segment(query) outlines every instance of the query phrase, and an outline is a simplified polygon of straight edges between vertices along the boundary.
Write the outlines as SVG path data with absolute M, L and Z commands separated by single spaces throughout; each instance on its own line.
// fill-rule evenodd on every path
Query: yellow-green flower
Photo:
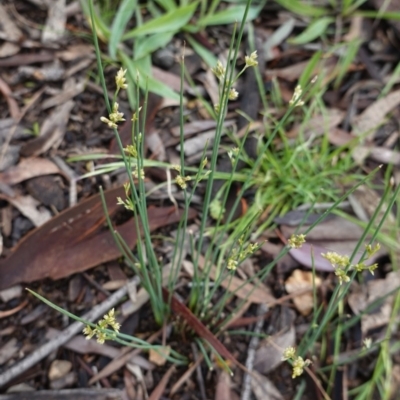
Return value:
M 117 74 L 115 78 L 117 89 L 127 89 L 128 85 L 127 85 L 125 76 L 127 71 L 126 68 L 124 71 L 121 67 Z
M 301 248 L 302 246 L 306 241 L 305 238 L 307 237 L 303 234 L 297 234 L 299 235 L 292 234 L 290 238 L 288 239 L 288 243 L 291 248 Z
M 338 277 L 339 282 L 340 286 L 344 281 L 346 283 L 350 281 L 350 277 L 347 275 L 345 270 L 340 268 L 336 268 L 334 272 L 337 277 Z
M 293 370 L 292 377 L 293 379 L 297 377 L 298 376 L 302 375 L 304 368 L 311 364 L 311 361 L 309 360 L 304 360 L 302 357 L 298 356 L 297 358 L 293 360 Z
M 327 259 L 332 265 L 334 267 L 344 268 L 348 266 L 350 262 L 350 260 L 348 256 L 343 256 L 335 252 L 328 252 L 325 254 L 321 254 L 322 256 L 323 257 Z
M 219 80 L 223 80 L 225 76 L 226 70 L 225 66 L 224 68 L 220 60 L 218 60 L 217 63 L 216 67 L 212 68 L 212 71 Z
M 369 258 L 379 251 L 381 247 L 379 243 L 376 243 L 375 246 L 373 246 L 370 244 L 366 245 L 366 250 L 368 257 Z
M 139 119 L 138 115 L 140 112 L 142 108 L 143 107 L 139 107 L 138 111 L 133 113 L 131 121 L 135 122 Z
M 120 328 L 120 324 L 116 321 L 114 307 L 106 314 L 103 317 L 97 324 L 95 328 L 93 328 L 88 325 L 82 330 L 87 340 L 91 339 L 95 335 L 98 343 L 102 344 L 108 339 L 114 338 L 117 333 L 118 333 Z M 116 332 L 112 335 L 108 334 L 103 331 L 109 327 L 112 328 Z
M 294 92 L 293 96 L 289 103 L 290 106 L 295 105 L 296 107 L 304 105 L 304 101 L 300 100 L 300 98 L 302 94 L 302 89 L 300 85 L 297 85 Z
M 84 336 L 85 335 L 87 340 L 91 339 L 95 334 L 96 332 L 96 330 L 92 328 L 88 325 L 83 329 Z
M 227 269 L 230 270 L 236 270 L 238 263 L 238 261 L 232 258 L 228 258 L 227 265 Z
M 290 359 L 294 359 L 294 358 L 296 354 L 296 349 L 294 347 L 290 346 L 291 347 L 287 347 L 283 352 L 282 361 L 285 361 Z
M 116 101 L 113 105 L 112 113 L 109 115 L 109 119 L 114 122 L 117 123 L 123 121 L 125 121 L 123 113 L 118 111 L 119 105 Z
M 232 101 L 237 99 L 239 94 L 236 89 L 232 88 L 231 88 L 228 95 L 228 99 Z
M 107 124 L 109 128 L 117 128 L 117 124 L 109 119 L 105 117 L 102 116 L 100 119 L 102 122 Z
M 257 51 L 255 51 L 251 53 L 250 56 L 245 56 L 246 69 L 248 67 L 253 67 L 258 65 L 257 57 Z
M 365 338 L 363 341 L 363 349 L 370 349 L 372 345 L 372 338 Z
M 182 189 L 186 189 L 187 185 L 187 181 L 190 181 L 191 179 L 191 177 L 189 176 L 184 177 L 180 175 L 178 175 L 175 180 L 176 182 Z

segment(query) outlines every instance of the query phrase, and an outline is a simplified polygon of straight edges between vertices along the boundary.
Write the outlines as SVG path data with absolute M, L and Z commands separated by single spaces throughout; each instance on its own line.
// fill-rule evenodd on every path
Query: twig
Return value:
M 19 362 L 16 363 L 1 374 L 0 375 L 0 387 L 2 387 L 12 380 L 56 350 L 71 339 L 75 335 L 82 330 L 84 324 L 80 322 L 74 322 L 59 335 L 46 343 L 40 347 L 34 352 Z M 127 287 L 126 285 L 120 289 L 104 301 L 96 306 L 89 312 L 82 316 L 82 319 L 92 322 L 98 319 L 119 302 L 127 293 Z
M 259 338 L 258 334 L 260 334 L 264 321 L 263 319 L 259 319 L 255 325 L 254 331 L 255 335 L 251 339 L 249 344 L 248 353 L 246 361 L 245 366 L 247 370 L 252 371 L 254 363 L 255 353 L 259 343 Z M 241 400 L 247 400 L 250 398 L 251 390 L 251 384 L 252 376 L 247 371 L 244 376 L 243 382 L 243 386 L 241 396 Z M 257 315 L 265 314 L 268 310 L 268 306 L 265 304 L 260 304 L 257 311 Z
M 205 389 L 203 376 L 201 371 L 200 364 L 197 364 L 196 368 L 197 378 L 200 390 L 201 398 L 204 400 L 206 400 L 207 399 Z M 199 355 L 196 347 L 194 343 L 193 342 L 191 346 L 195 361 L 196 361 L 199 359 Z
M 66 164 L 64 160 L 62 160 L 60 156 L 54 155 L 56 156 L 51 157 L 52 161 L 63 171 L 68 178 L 70 186 L 69 199 L 69 203 L 70 207 L 76 205 L 77 201 L 77 194 L 76 181 L 78 180 L 79 176 Z
M 17 129 L 18 124 L 20 123 L 22 119 L 29 110 L 29 109 L 35 105 L 35 104 L 39 99 L 44 91 L 44 87 L 35 93 L 30 100 L 23 108 L 20 113 L 18 117 L 14 119 L 14 124 L 9 131 L 9 132 L 3 144 L 0 154 L 0 163 L 1 161 L 5 155 L 11 141 Z

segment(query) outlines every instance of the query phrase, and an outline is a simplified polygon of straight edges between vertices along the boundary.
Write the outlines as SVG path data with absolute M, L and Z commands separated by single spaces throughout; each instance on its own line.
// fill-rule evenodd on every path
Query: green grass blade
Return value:
M 222 25 L 234 23 L 239 20 L 241 20 L 244 14 L 246 7 L 245 5 L 237 5 L 239 6 L 234 6 L 210 15 L 209 14 L 202 18 L 198 19 L 198 25 L 202 26 L 217 25 Z M 249 7 L 248 13 L 246 21 L 253 20 L 258 16 L 265 3 L 265 1 L 256 7 Z
M 126 28 L 127 23 L 131 18 L 137 6 L 137 0 L 123 0 L 116 14 L 112 24 L 110 37 L 108 46 L 109 50 L 110 58 L 115 59 L 116 57 L 118 44 L 120 43 L 123 34 Z
M 302 88 L 306 87 L 314 76 L 317 68 L 317 66 L 320 61 L 322 57 L 322 51 L 318 51 L 313 54 L 313 55 L 302 73 L 300 78 L 299 80 L 299 84 Z
M 150 56 L 147 56 L 135 61 L 131 60 L 125 53 L 119 51 L 119 56 L 123 62 L 124 66 L 128 71 L 129 76 L 132 81 L 136 81 L 139 74 L 138 83 L 141 89 L 145 91 L 147 87 L 149 91 L 156 93 L 163 97 L 168 98 L 179 101 L 179 95 L 175 92 L 169 87 L 165 84 L 157 80 L 150 76 L 151 70 Z
M 313 17 L 318 18 L 316 17 L 321 17 L 327 14 L 328 12 L 326 9 L 309 5 L 297 0 L 276 0 L 277 3 L 288 10 L 296 14 L 304 16 Z
M 192 4 L 169 12 L 157 18 L 153 19 L 134 29 L 130 31 L 123 36 L 123 40 L 134 38 L 140 36 L 151 34 L 160 33 L 170 32 L 172 31 L 176 32 L 180 30 L 183 26 L 187 24 L 192 17 L 197 7 L 197 2 Z
M 299 45 L 308 43 L 318 38 L 324 34 L 330 24 L 334 22 L 334 19 L 331 17 L 324 17 L 318 19 L 310 24 L 305 31 L 300 34 L 300 35 L 293 39 L 289 40 L 290 43 Z
M 134 60 L 137 60 L 146 56 L 152 53 L 158 49 L 164 47 L 171 41 L 173 37 L 175 32 L 162 32 L 164 33 L 159 33 L 151 35 L 147 37 L 140 37 L 136 39 L 134 47 Z
M 176 10 L 177 6 L 177 4 L 173 1 L 175 0 L 156 0 L 156 2 L 168 12 L 175 10 Z
M 83 0 L 80 2 L 83 11 L 86 16 L 87 20 L 95 34 L 103 41 L 108 41 L 108 40 L 110 36 L 110 31 L 103 19 L 101 17 L 97 10 L 96 11 L 93 7 L 93 16 L 94 26 L 93 24 L 90 15 L 90 7 L 88 1 Z
M 218 59 L 207 49 L 203 46 L 201 45 L 189 35 L 185 35 L 188 42 L 193 49 L 202 59 L 210 68 L 214 68 L 217 63 Z

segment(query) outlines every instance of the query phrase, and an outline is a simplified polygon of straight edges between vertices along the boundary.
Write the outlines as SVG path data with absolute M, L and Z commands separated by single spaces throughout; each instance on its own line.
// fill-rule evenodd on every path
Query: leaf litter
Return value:
M 103 102 L 87 82 L 86 71 L 93 66 L 93 47 L 81 41 L 67 42 L 65 30 L 76 29 L 88 32 L 80 13 L 69 14 L 70 5 L 61 0 L 40 8 L 33 2 L 16 2 L 15 13 L 7 1 L 2 8 L 0 65 L 5 71 L 1 88 L 4 97 L 1 121 L 13 117 L 13 129 L 6 128 L 6 143 L 0 142 L 8 156 L 16 148 L 14 156 L 1 173 L 3 258 L 0 262 L 0 287 L 4 289 L 20 282 L 35 282 L 55 302 L 67 298 L 68 288 L 74 286 L 75 292 L 68 304 L 79 315 L 120 287 L 132 276 L 123 264 L 118 265 L 122 274 L 115 275 L 109 264 L 119 257 L 113 246 L 96 190 L 99 183 L 110 185 L 109 209 L 118 230 L 127 235 L 133 248 L 136 238 L 132 223 L 119 221 L 119 211 L 112 199 L 119 189 L 116 178 L 123 180 L 123 174 L 75 182 L 79 204 L 61 213 L 44 200 L 35 200 L 26 193 L 42 187 L 35 178 L 47 176 L 56 177 L 67 190 L 72 181 L 50 158 L 55 155 L 63 160 L 74 154 L 80 154 L 97 147 L 116 154 L 117 147 L 110 134 L 98 124 Z M 311 282 L 323 280 L 318 296 L 326 295 L 325 288 L 333 281 L 332 266 L 320 255 L 328 250 L 350 254 L 363 230 L 357 225 L 337 216 L 331 216 L 307 234 L 307 243 L 300 249 L 290 249 L 291 267 L 284 271 L 278 265 L 267 280 L 259 285 L 243 285 L 247 271 L 224 288 L 235 292 L 235 301 L 246 298 L 251 301 L 242 308 L 242 322 L 250 332 L 258 319 L 251 304 L 269 304 L 271 308 L 263 316 L 262 331 L 271 337 L 260 342 L 257 352 L 252 390 L 256 398 L 291 398 L 295 390 L 287 367 L 281 361 L 283 348 L 294 345 L 308 323 L 312 302 Z M 329 106 L 322 114 L 317 112 L 303 125 L 295 121 L 287 132 L 287 137 L 296 140 L 300 133 L 316 141 L 327 134 L 330 145 L 337 149 L 354 141 L 353 158 L 368 172 L 374 162 L 394 165 L 394 176 L 398 176 L 398 128 L 388 134 L 380 131 L 392 117 L 397 118 L 398 92 L 395 78 L 393 88 L 385 87 L 386 95 L 378 98 L 379 92 L 389 80 L 388 70 L 395 62 L 388 57 L 393 50 L 381 51 L 388 34 L 377 24 L 367 52 L 359 52 L 359 58 L 346 64 L 344 86 L 339 86 L 342 55 L 338 52 L 318 64 L 314 70 L 329 87 L 325 97 Z M 237 369 L 233 378 L 224 372 L 203 374 L 201 360 L 186 370 L 161 367 L 146 372 L 144 364 L 130 362 L 133 351 L 123 348 L 105 347 L 86 341 L 79 335 L 63 345 L 81 358 L 71 367 L 85 376 L 83 387 L 101 379 L 102 390 L 90 392 L 90 397 L 100 398 L 113 383 L 125 388 L 115 392 L 117 396 L 150 393 L 150 398 L 157 399 L 170 393 L 181 398 L 195 388 L 196 395 L 218 399 L 237 398 L 242 375 Z M 290 40 L 304 32 L 305 25 L 292 13 L 267 7 L 268 15 L 262 13 L 255 24 L 256 42 L 265 37 L 260 72 L 267 91 L 273 83 L 286 101 L 290 100 L 296 83 L 301 77 L 315 49 L 322 48 L 319 38 L 311 45 L 290 46 Z M 384 246 L 369 262 L 380 262 L 379 272 L 368 281 L 354 284 L 346 301 L 354 315 L 361 316 L 362 335 L 372 333 L 380 337 L 392 312 L 393 294 L 400 285 L 388 259 L 389 253 Z M 3 359 L 2 371 L 18 362 L 20 346 L 28 336 L 22 327 L 29 326 L 39 338 L 43 329 L 35 315 L 36 305 L 24 293 L 12 298 L 3 297 L 0 306 L 0 355 Z M 180 152 L 177 140 L 179 128 L 174 102 L 163 108 L 161 99 L 151 94 L 148 104 L 146 150 L 155 158 L 170 161 Z M 188 110 L 194 104 L 196 110 L 186 114 L 184 134 L 200 142 L 192 149 L 185 147 L 189 162 L 197 161 L 215 125 L 199 102 L 189 99 L 194 90 L 186 81 L 184 87 Z M 232 361 L 245 359 L 248 341 L 241 339 L 233 343 L 223 336 L 213 337 L 177 298 L 174 307 L 201 335 L 208 337 Z M 129 299 L 118 306 L 124 321 L 137 329 L 146 318 L 146 293 L 133 282 Z M 253 77 L 244 76 L 239 107 L 246 111 L 260 135 L 266 118 L 260 115 L 258 90 Z M 367 222 L 379 203 L 381 192 L 361 187 L 350 199 L 352 214 Z M 180 219 L 161 197 L 149 211 L 152 228 L 167 232 Z M 204 96 L 215 100 L 216 94 L 209 71 L 198 60 L 190 73 Z M 206 27 L 202 40 L 217 57 L 220 44 L 229 41 L 229 33 L 216 27 Z M 64 373 L 44 386 L 36 375 L 27 380 L 29 387 L 44 393 L 52 381 L 61 388 L 76 385 L 74 374 Z M 336 34 L 348 43 L 367 34 L 359 18 L 353 15 L 349 20 L 348 30 Z M 169 71 L 153 65 L 153 76 L 179 91 L 181 78 L 173 72 L 177 64 Z M 286 239 L 299 228 L 303 215 L 289 220 L 275 219 L 280 231 Z M 263 233 L 273 243 L 267 243 L 270 259 L 277 256 L 281 237 L 273 229 Z M 232 108 L 226 130 L 245 132 L 245 124 L 236 122 L 237 117 Z M 66 325 L 48 314 L 43 321 L 62 335 Z M 390 234 L 397 231 L 395 213 L 384 223 L 383 232 Z M 90 166 L 83 163 L 69 164 L 75 177 L 84 174 Z M 57 355 L 47 357 L 46 365 L 51 366 L 51 360 L 71 362 L 72 358 L 59 350 Z M 180 279 L 184 282 L 192 273 L 191 261 L 185 260 Z M 121 128 L 124 146 L 131 140 L 131 126 L 129 122 Z M 143 324 L 148 331 L 139 333 L 158 341 L 161 334 Z M 32 23 L 29 27 L 30 37 L 25 36 L 25 29 L 15 15 L 21 16 Z M 100 373 L 90 377 L 87 370 L 107 363 Z M 38 107 L 26 107 L 27 100 L 41 97 Z M 264 262 L 260 255 L 253 263 L 256 271 Z M 319 388 L 308 386 L 309 397 L 315 395 Z M 271 104 L 271 112 L 280 115 L 279 107 Z M 77 277 L 83 278 L 83 283 L 68 284 Z M 68 394 L 79 399 L 79 388 Z M 10 343 L 10 332 L 18 332 L 18 336 Z M 35 353 L 36 343 L 31 341 L 29 350 Z M 9 27 L 6 39 L 3 33 L 5 26 Z M 373 302 L 385 296 L 375 308 Z M 128 98 L 121 100 L 128 109 Z M 158 241 L 161 252 L 166 250 Z

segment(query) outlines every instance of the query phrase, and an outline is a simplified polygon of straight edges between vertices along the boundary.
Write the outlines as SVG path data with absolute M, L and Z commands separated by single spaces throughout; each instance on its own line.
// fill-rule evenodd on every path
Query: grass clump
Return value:
M 122 255 L 140 279 L 141 284 L 147 291 L 155 321 L 162 327 L 173 322 L 178 331 L 174 313 L 185 320 L 186 328 L 181 331 L 189 335 L 210 367 L 217 361 L 218 365 L 230 370 L 228 361 L 236 362 L 218 339 L 235 313 L 239 311 L 248 298 L 241 299 L 229 313 L 225 313 L 228 302 L 247 284 L 256 289 L 258 282 L 264 281 L 278 261 L 293 248 L 301 248 L 307 238 L 307 234 L 355 190 L 371 178 L 347 173 L 356 168 L 351 157 L 352 143 L 336 149 L 330 147 L 327 135 L 307 135 L 302 129 L 296 139 L 289 140 L 286 133 L 295 116 L 302 112 L 304 128 L 315 113 L 325 113 L 321 93 L 313 99 L 308 98 L 309 93 L 317 90 L 313 80 L 306 81 L 306 85 L 298 86 L 283 115 L 270 126 L 260 140 L 257 159 L 249 160 L 243 149 L 247 134 L 230 154 L 233 166 L 232 172 L 222 174 L 216 169 L 224 122 L 227 114 L 228 102 L 236 99 L 238 95 L 234 85 L 244 70 L 257 66 L 257 52 L 252 52 L 245 56 L 245 67 L 236 75 L 235 68 L 246 20 L 252 8 L 248 0 L 239 30 L 235 28 L 226 66 L 219 60 L 212 69 L 219 82 L 219 102 L 213 106 L 217 124 L 210 160 L 203 151 L 198 167 L 186 167 L 183 149 L 179 166 L 145 160 L 143 135 L 146 100 L 142 109 L 136 108 L 132 115 L 132 143 L 124 149 L 118 134 L 118 124 L 128 118 L 119 111 L 117 100 L 119 90 L 126 90 L 138 105 L 144 74 L 116 47 L 113 51 L 126 61 L 115 77 L 116 88 L 113 100 L 109 101 L 103 73 L 100 49 L 95 35 L 96 52 L 108 115 L 101 120 L 114 132 L 121 153 L 116 163 L 109 164 L 100 171 L 111 170 L 123 165 L 128 173 L 129 180 L 125 185 L 126 197 L 115 200 L 133 213 L 137 231 L 143 231 L 143 236 L 139 235 L 136 254 L 130 250 L 108 217 L 109 226 Z M 296 348 L 282 349 L 283 357 L 293 365 L 293 378 L 299 377 L 305 372 L 325 383 L 324 395 L 329 396 L 339 364 L 334 362 L 317 370 L 318 379 L 308 366 L 322 363 L 318 358 L 318 342 L 329 336 L 334 336 L 334 360 L 339 354 L 341 341 L 346 331 L 361 317 L 355 316 L 349 321 L 343 320 L 345 299 L 352 284 L 365 269 L 373 272 L 376 265 L 366 267 L 365 261 L 379 249 L 375 240 L 389 212 L 397 198 L 399 189 L 394 190 L 389 186 L 352 255 L 343 255 L 327 252 L 324 257 L 332 263 L 337 280 L 327 305 L 318 304 L 314 288 L 315 308 L 309 328 Z M 181 218 L 175 239 L 173 255 L 167 268 L 157 256 L 150 233 L 147 210 L 147 195 L 144 184 L 145 168 L 151 165 L 178 171 L 175 182 L 182 191 Z M 259 233 L 272 223 L 274 216 L 284 213 L 306 203 L 310 203 L 309 214 L 313 210 L 312 206 L 319 200 L 330 201 L 331 205 L 303 234 L 293 236 L 278 256 L 237 287 L 232 284 L 239 265 L 259 250 L 260 244 L 253 242 Z M 136 338 L 120 334 L 113 309 L 96 324 L 87 323 L 84 332 L 88 338 L 96 336 L 99 342 L 115 340 L 123 344 L 148 350 L 161 348 L 146 344 Z M 178 301 L 175 295 L 184 255 L 185 242 L 189 239 L 193 267 L 193 281 L 186 298 L 187 308 Z M 199 229 L 193 234 L 188 232 L 188 212 L 197 187 L 205 180 L 205 190 Z M 384 345 L 380 343 L 382 352 L 374 376 L 358 393 L 360 400 L 372 388 L 380 385 L 388 359 Z M 254 203 L 243 218 L 233 222 L 233 213 L 247 190 L 252 187 L 256 188 Z M 217 178 L 226 180 L 219 197 L 220 206 L 212 209 L 215 222 L 210 228 L 213 186 Z M 231 186 L 239 179 L 243 183 L 231 210 L 225 210 Z M 184 148 L 183 84 L 180 95 L 181 150 Z M 168 358 L 172 362 L 182 364 L 190 362 L 174 348 Z M 353 262 L 356 253 L 366 240 L 367 234 L 372 235 L 360 261 Z M 89 11 L 94 31 L 99 25 L 91 1 Z M 248 169 L 238 172 L 234 171 L 240 158 L 247 162 Z M 140 29 L 146 32 L 144 24 L 126 35 L 126 38 L 139 36 Z M 42 300 L 72 318 L 79 319 L 37 295 Z M 268 207 L 268 215 L 261 224 L 258 218 Z M 379 213 L 385 206 L 387 200 L 388 206 L 381 219 Z M 109 31 L 110 43 L 118 43 Z M 149 30 L 147 34 L 155 35 L 161 32 Z M 182 62 L 181 78 L 183 82 L 184 66 Z M 171 15 L 171 9 L 162 17 Z M 138 70 L 141 78 L 135 76 Z

